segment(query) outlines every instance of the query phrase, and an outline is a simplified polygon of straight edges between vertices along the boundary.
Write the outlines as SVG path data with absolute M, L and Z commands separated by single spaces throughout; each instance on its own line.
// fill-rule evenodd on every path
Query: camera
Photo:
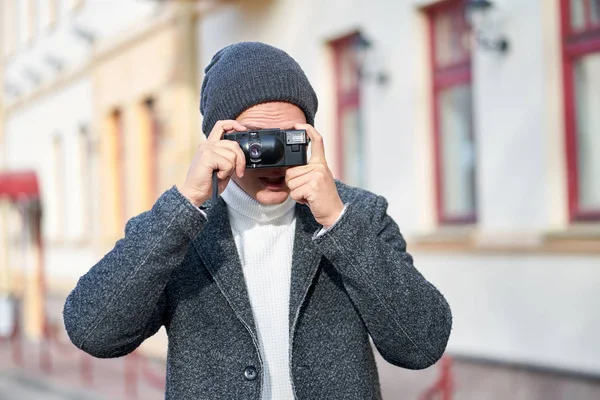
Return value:
M 238 142 L 246 157 L 246 168 L 268 168 L 303 165 L 307 164 L 307 148 L 310 141 L 305 130 L 292 130 L 267 129 L 263 130 L 254 130 L 225 134 L 223 135 L 222 140 L 230 140 Z

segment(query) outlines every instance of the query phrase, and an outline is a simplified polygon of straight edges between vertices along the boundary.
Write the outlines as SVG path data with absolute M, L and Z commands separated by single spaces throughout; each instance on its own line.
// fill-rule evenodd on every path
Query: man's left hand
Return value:
M 344 209 L 344 206 L 337 191 L 333 176 L 327 165 L 322 136 L 317 132 L 315 128 L 308 124 L 296 124 L 294 129 L 301 130 L 305 130 L 310 138 L 312 143 L 310 160 L 307 165 L 289 168 L 286 172 L 286 182 L 292 198 L 299 203 L 308 205 L 317 222 L 325 228 L 329 227 L 335 223 Z

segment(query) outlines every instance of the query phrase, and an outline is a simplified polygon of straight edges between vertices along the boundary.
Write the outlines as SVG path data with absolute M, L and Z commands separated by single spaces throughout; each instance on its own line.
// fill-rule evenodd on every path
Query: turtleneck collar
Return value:
M 272 205 L 263 205 L 249 195 L 236 183 L 231 179 L 228 185 L 221 195 L 228 207 L 234 210 L 238 213 L 246 217 L 261 223 L 265 223 L 281 217 L 294 209 L 296 202 L 289 195 L 283 203 Z

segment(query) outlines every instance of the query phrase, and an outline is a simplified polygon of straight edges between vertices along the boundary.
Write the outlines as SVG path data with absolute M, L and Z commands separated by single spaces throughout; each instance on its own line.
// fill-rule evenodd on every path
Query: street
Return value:
M 15 370 L 4 369 L 0 371 L 0 400 L 38 400 L 42 399 L 47 400 L 101 400 L 100 397 L 81 391 L 77 391 L 59 386 L 40 376 L 33 377 Z

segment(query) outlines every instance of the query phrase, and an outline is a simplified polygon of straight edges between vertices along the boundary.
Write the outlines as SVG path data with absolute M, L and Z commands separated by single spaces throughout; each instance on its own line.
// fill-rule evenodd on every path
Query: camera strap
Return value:
M 218 198 L 218 181 L 217 170 L 213 170 L 212 177 L 212 202 L 214 206 L 217 202 Z

